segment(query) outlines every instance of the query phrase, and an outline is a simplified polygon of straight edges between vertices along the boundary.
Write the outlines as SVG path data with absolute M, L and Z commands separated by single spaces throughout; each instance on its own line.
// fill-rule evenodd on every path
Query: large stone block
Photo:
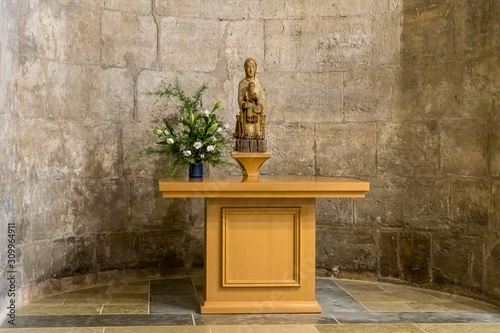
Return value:
M 18 50 L 18 40 L 19 36 L 18 31 L 18 25 L 19 19 L 18 15 L 19 9 L 19 1 L 15 0 L 5 0 L 0 2 L 0 20 L 2 29 L 0 29 L 0 44 L 11 50 Z
M 407 177 L 416 176 L 436 176 L 438 172 L 439 162 L 439 131 L 437 123 L 433 121 L 421 122 L 414 122 L 406 121 L 401 123 L 389 123 L 378 126 L 377 141 L 377 156 L 378 170 L 382 175 Z
M 455 235 L 442 235 L 433 238 L 432 245 L 432 277 L 434 283 L 445 284 L 473 285 L 481 288 L 484 269 L 483 245 L 481 240 L 467 237 L 458 237 Z
M 339 228 L 318 228 L 316 238 L 316 267 L 325 269 L 328 271 L 334 270 L 335 266 L 340 272 L 341 275 L 343 271 L 354 272 L 371 272 L 375 273 L 377 270 L 377 249 L 375 237 L 371 230 L 363 229 Z
M 491 1 L 490 3 L 491 7 L 490 12 L 490 21 L 489 32 L 491 44 L 492 53 L 497 55 L 500 50 L 500 40 L 494 36 L 500 36 L 500 3 L 497 1 Z
M 57 42 L 57 59 L 63 62 L 78 63 L 86 63 L 99 64 L 101 51 L 100 44 L 101 8 L 94 8 L 75 6 L 66 6 L 60 10 L 58 17 L 55 35 Z
M 158 188 L 158 179 L 136 178 L 131 181 L 132 192 L 131 197 L 132 228 L 141 230 L 153 228 L 171 230 L 183 230 L 190 223 L 188 218 L 190 206 L 188 200 L 184 199 L 169 199 L 163 198 Z
M 481 57 L 490 54 L 492 37 L 490 34 L 490 27 L 493 21 L 491 17 L 492 9 L 492 4 L 496 1 L 484 0 L 478 0 L 476 1 L 459 1 L 453 2 L 453 7 L 451 12 L 453 17 L 453 33 L 454 43 L 452 56 L 458 59 Z
M 166 0 L 158 0 L 154 1 L 155 9 L 156 13 L 162 16 L 179 17 L 196 17 L 201 16 L 202 8 L 203 4 L 206 0 L 192 0 L 188 1 Z
M 242 73 L 240 78 L 244 77 L 243 65 L 246 58 L 251 57 L 255 59 L 258 65 L 258 72 L 265 72 L 264 51 L 264 26 L 262 22 L 255 20 L 245 20 L 241 21 L 229 22 L 225 36 L 225 55 L 227 62 L 227 69 L 229 73 Z
M 455 229 L 459 232 L 466 235 L 484 236 L 489 230 L 489 225 L 491 201 L 491 183 L 484 181 L 462 180 L 451 181 L 451 194 L 450 198 L 451 212 L 451 218 Z
M 497 237 L 497 242 L 492 245 L 486 252 L 485 265 L 485 276 L 484 285 L 486 290 L 491 293 L 496 295 L 500 294 L 500 280 L 498 277 L 498 273 L 500 270 L 500 242 Z
M 96 257 L 98 270 L 101 271 L 130 268 L 135 268 L 139 267 L 140 245 L 140 240 L 141 234 L 136 233 L 119 232 L 121 233 L 101 234 L 96 235 Z
M 45 116 L 50 112 L 47 108 L 47 97 L 48 93 L 47 88 L 47 75 L 45 69 L 45 62 L 43 62 L 39 59 L 34 59 L 30 60 L 25 57 L 19 57 L 19 65 L 16 69 L 15 74 L 15 81 L 16 89 L 14 97 L 14 108 L 19 115 L 24 116 Z
M 133 75 L 128 71 L 124 69 L 112 68 L 102 70 L 98 67 L 92 67 L 90 74 L 91 78 L 89 90 L 89 102 L 87 115 L 94 119 L 106 119 L 114 121 L 126 119 L 132 119 L 134 116 L 134 105 L 135 85 Z
M 69 236 L 73 233 L 73 223 L 75 219 L 73 213 L 72 208 L 67 200 L 71 195 L 71 187 L 67 180 L 60 180 L 54 179 L 50 180 L 37 182 L 30 181 L 26 186 L 30 189 L 30 193 L 23 198 L 23 215 L 26 219 L 23 223 L 30 223 L 31 227 L 31 233 L 33 241 L 46 239 L 65 238 Z
M 391 118 L 391 114 L 395 104 L 395 95 L 394 91 L 395 79 L 394 69 L 379 69 L 375 70 L 371 69 L 369 70 L 357 70 L 344 73 L 344 97 L 343 101 L 345 117 L 346 121 L 360 122 L 373 121 L 385 121 Z
M 449 220 L 449 214 L 450 204 L 449 199 L 450 185 L 448 180 L 426 179 L 414 179 L 407 182 L 405 198 L 405 222 L 408 228 L 415 230 L 424 230 L 428 231 L 435 230 L 441 231 L 450 229 Z
M 137 12 L 143 15 L 147 15 L 151 13 L 152 5 L 150 0 L 107 0 L 104 4 L 104 8 L 113 10 L 126 11 L 130 11 Z M 156 2 L 161 2 L 159 1 L 153 1 Z
M 52 254 L 52 240 L 47 240 L 45 241 L 40 241 L 34 242 L 22 249 L 21 265 L 23 269 L 23 276 L 26 281 L 32 281 L 36 283 L 42 282 L 50 279 Z
M 247 1 L 248 6 L 248 17 L 251 19 L 281 19 L 286 17 L 286 5 L 287 0 L 276 0 L 272 1 L 260 0 L 251 0 Z
M 73 214 L 77 217 L 74 221 L 73 230 L 75 236 L 79 236 L 86 233 L 113 232 L 128 230 L 131 218 L 130 214 L 130 187 L 129 182 L 122 179 L 81 179 L 83 180 L 73 181 L 71 193 L 68 200 Z
M 386 66 L 394 66 L 398 65 L 400 61 L 401 39 L 401 14 L 399 11 L 396 11 L 380 15 L 374 17 L 372 22 L 373 26 L 373 65 L 377 67 Z
M 268 117 L 276 119 L 276 114 L 282 112 L 285 123 L 308 123 L 331 122 L 339 122 L 343 120 L 342 109 L 342 73 L 330 72 L 328 73 L 303 73 L 276 75 L 263 75 L 261 80 L 265 82 L 265 86 L 267 102 L 266 110 Z
M 487 125 L 484 121 L 478 120 L 473 122 L 466 119 L 458 119 L 456 120 L 450 120 L 442 121 L 440 125 L 441 129 L 441 149 L 442 171 L 444 175 L 465 176 L 486 176 L 488 172 L 488 163 L 486 150 L 488 145 L 488 132 L 486 131 Z
M 139 263 L 140 267 L 150 267 L 154 265 L 157 265 L 161 267 L 162 271 L 166 272 L 168 268 L 177 267 L 182 267 L 184 262 L 185 248 L 184 246 L 185 242 L 184 231 L 178 230 L 168 230 L 166 231 L 153 230 L 149 231 L 146 231 L 140 234 Z
M 399 238 L 400 246 L 400 259 L 402 271 L 402 279 L 413 283 L 422 284 L 426 284 L 430 283 L 430 272 L 431 246 L 430 242 L 431 240 L 429 236 L 425 234 L 421 234 L 412 232 L 401 233 Z
M 314 175 L 314 153 L 313 149 L 314 143 L 314 126 L 309 124 L 283 124 L 282 126 L 272 125 L 266 127 L 266 137 L 268 141 L 268 148 L 272 153 L 271 159 L 266 162 L 261 169 L 260 173 L 270 175 L 302 175 L 307 176 Z
M 75 246 L 75 237 L 70 237 L 65 239 L 57 239 L 53 240 L 52 244 L 51 267 L 51 278 L 56 279 L 73 276 L 75 268 L 74 266 L 76 253 Z
M 367 180 L 370 182 L 370 190 L 364 199 L 354 201 L 354 208 L 356 225 L 367 227 L 404 227 L 405 219 L 404 213 L 405 201 L 405 195 L 407 186 L 405 179 L 393 178 L 372 178 Z
M 320 71 L 339 70 L 345 70 L 372 64 L 373 37 L 371 17 L 367 16 L 357 16 L 346 18 L 326 18 L 318 22 L 318 28 L 317 39 L 319 43 L 317 54 L 317 59 Z
M 222 1 L 206 0 L 202 2 L 201 12 L 200 10 L 200 16 L 205 17 L 213 18 L 221 20 L 244 20 L 248 15 L 249 10 L 253 10 L 250 6 L 252 5 L 255 6 L 255 3 L 247 0 L 234 0 Z M 253 11 L 257 11 L 254 7 Z
M 19 54 L 31 57 L 51 59 L 56 59 L 57 45 L 57 24 L 60 14 L 58 5 L 52 1 L 35 0 L 33 1 L 19 1 Z
M 102 40 L 102 52 L 101 57 L 103 65 L 112 66 L 125 67 L 127 64 L 139 68 L 150 68 L 157 59 L 157 26 L 152 16 L 142 16 L 132 13 L 104 10 L 101 18 L 102 22 L 101 38 Z
M 446 117 L 461 117 L 464 113 L 464 103 L 463 99 L 464 93 L 464 63 L 448 63 L 446 64 L 431 64 L 427 66 L 424 74 L 425 78 L 424 96 L 424 102 L 423 107 L 428 118 L 440 119 Z
M 394 118 L 401 121 L 405 120 L 420 121 L 427 120 L 427 116 L 423 107 L 425 103 L 424 98 L 424 86 L 425 88 L 424 73 L 425 67 L 422 65 L 405 65 L 400 71 L 399 75 L 396 76 L 396 87 L 394 87 L 397 101 L 398 101 L 393 113 Z
M 222 23 L 218 20 L 196 19 L 183 19 L 171 17 L 166 17 L 161 20 L 161 34 L 160 39 L 161 50 L 160 50 L 162 66 L 171 70 L 180 71 L 210 72 L 215 70 L 218 60 L 218 56 L 221 45 L 226 23 Z
M 448 61 L 453 50 L 453 19 L 449 7 L 449 2 L 440 0 L 430 3 L 427 1 L 420 0 L 418 1 L 404 2 L 403 9 L 401 48 L 401 54 L 403 63 L 436 63 Z
M 497 181 L 493 181 L 492 190 L 492 210 L 490 222 L 491 227 L 490 227 L 493 233 L 496 238 L 500 238 L 500 180 L 495 180 Z
M 304 70 L 317 70 L 316 57 L 316 52 L 318 47 L 316 37 L 318 25 L 317 20 L 268 20 L 265 24 L 265 67 L 267 71 L 294 72 Z
M 10 114 L 12 114 L 13 110 L 14 96 L 14 84 L 16 80 L 14 67 L 17 66 L 16 57 L 12 51 L 7 48 L 7 47 L 0 43 L 0 111 L 0 116 L 4 116 Z
M 320 124 L 316 125 L 316 143 L 315 141 L 317 175 L 328 176 L 365 177 L 370 176 L 374 176 L 376 172 L 376 125 L 368 123 L 344 123 L 342 124 Z
M 318 227 L 354 227 L 353 199 L 341 198 L 336 198 L 334 199 L 317 199 L 316 216 L 316 222 Z
M 379 258 L 380 275 L 384 277 L 400 278 L 400 272 L 398 260 L 399 246 L 398 240 L 399 236 L 397 232 L 380 232 L 379 239 L 379 249 L 380 253 Z

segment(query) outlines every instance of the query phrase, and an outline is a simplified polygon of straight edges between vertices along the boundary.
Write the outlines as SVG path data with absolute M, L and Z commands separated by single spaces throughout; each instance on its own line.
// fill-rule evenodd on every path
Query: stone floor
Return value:
M 130 332 L 223 333 L 309 333 L 352 332 L 454 332 L 500 332 L 500 312 L 484 303 L 463 297 L 398 285 L 370 282 L 321 278 L 317 278 L 317 298 L 324 308 L 322 314 L 228 315 L 200 315 L 195 293 L 202 290 L 199 279 L 176 278 L 172 279 L 144 281 L 86 289 L 45 298 L 20 308 L 17 313 L 15 329 L 5 321 L 0 328 L 0 332 L 45 332 L 126 333 Z

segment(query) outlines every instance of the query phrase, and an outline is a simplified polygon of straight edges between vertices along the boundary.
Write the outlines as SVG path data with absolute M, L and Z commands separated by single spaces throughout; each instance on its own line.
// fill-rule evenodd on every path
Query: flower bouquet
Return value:
M 203 178 L 203 164 L 209 164 L 215 166 L 224 162 L 223 158 L 230 147 L 229 136 L 227 132 L 228 125 L 222 125 L 217 118 L 215 111 L 220 108 L 220 101 L 216 102 L 212 110 L 204 109 L 202 102 L 202 94 L 208 88 L 204 83 L 190 98 L 185 93 L 177 80 L 174 85 L 170 84 L 152 94 L 160 98 L 168 98 L 176 106 L 177 114 L 162 118 L 162 126 L 154 128 L 154 133 L 158 140 L 154 147 L 149 147 L 144 151 L 148 154 L 154 154 L 167 157 L 167 170 L 174 174 L 179 171 L 179 167 L 190 165 L 190 178 Z

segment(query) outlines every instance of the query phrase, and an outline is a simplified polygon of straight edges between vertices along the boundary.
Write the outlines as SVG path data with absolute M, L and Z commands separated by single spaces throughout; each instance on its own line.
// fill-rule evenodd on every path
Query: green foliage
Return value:
M 162 119 L 162 125 L 154 129 L 154 133 L 158 139 L 155 146 L 146 148 L 144 154 L 153 154 L 168 157 L 167 169 L 174 174 L 182 166 L 201 162 L 215 166 L 224 162 L 223 158 L 230 147 L 229 136 L 226 126 L 222 125 L 218 120 L 215 111 L 219 109 L 221 105 L 219 100 L 211 110 L 203 110 L 202 98 L 203 92 L 208 88 L 204 83 L 191 97 L 187 96 L 177 80 L 173 85 L 169 84 L 152 94 L 160 98 L 167 98 L 176 105 L 178 112 L 176 116 Z

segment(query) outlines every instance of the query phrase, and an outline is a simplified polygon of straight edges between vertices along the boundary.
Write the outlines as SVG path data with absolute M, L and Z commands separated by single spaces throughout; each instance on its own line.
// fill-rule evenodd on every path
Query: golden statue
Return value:
M 258 78 L 256 78 L 257 64 L 254 58 L 247 58 L 244 63 L 244 68 L 246 77 L 240 81 L 238 88 L 238 97 L 239 113 L 237 116 L 235 135 L 236 139 L 236 151 L 249 152 L 264 152 L 267 150 L 265 136 L 265 114 L 264 112 L 265 100 L 262 86 Z

